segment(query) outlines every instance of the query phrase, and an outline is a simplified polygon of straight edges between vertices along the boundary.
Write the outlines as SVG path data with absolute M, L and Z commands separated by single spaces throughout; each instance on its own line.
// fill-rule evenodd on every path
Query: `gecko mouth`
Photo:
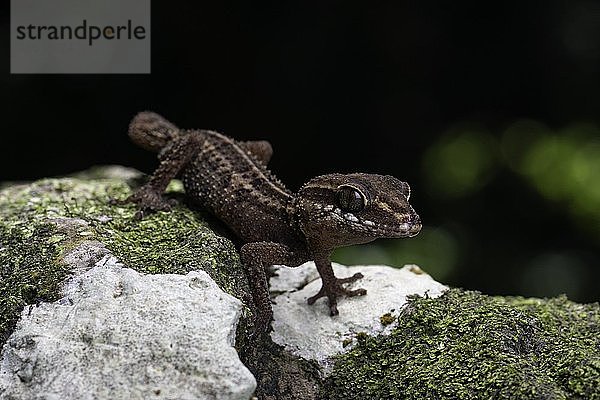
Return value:
M 371 227 L 373 232 L 380 237 L 391 238 L 414 237 L 421 231 L 422 226 L 421 221 L 418 215 L 414 214 L 403 222 L 399 223 L 396 221 L 392 224 L 379 223 Z
M 421 230 L 422 226 L 420 222 L 416 223 L 404 223 L 400 225 L 400 228 L 398 232 L 404 235 L 404 237 L 413 237 L 417 235 Z
M 389 224 L 377 223 L 367 220 L 360 220 L 358 219 L 350 221 L 346 218 L 344 223 L 352 226 L 354 230 L 362 232 L 368 235 L 380 238 L 403 238 L 416 236 L 421 231 L 422 225 L 418 216 L 411 218 L 408 222 Z
M 396 225 L 382 225 L 377 228 L 374 232 L 382 237 L 390 238 L 409 237 L 413 237 L 417 235 L 421 230 L 422 226 L 419 220 L 411 223 L 403 223 Z
M 420 217 L 416 214 L 412 214 L 405 217 L 403 222 L 400 222 L 396 219 L 391 219 L 389 224 L 380 222 L 376 223 L 370 220 L 364 219 L 350 213 L 342 213 L 339 209 L 335 209 L 329 216 L 339 221 L 344 225 L 348 226 L 356 232 L 361 232 L 374 238 L 400 238 L 416 236 L 420 231 L 422 227 Z

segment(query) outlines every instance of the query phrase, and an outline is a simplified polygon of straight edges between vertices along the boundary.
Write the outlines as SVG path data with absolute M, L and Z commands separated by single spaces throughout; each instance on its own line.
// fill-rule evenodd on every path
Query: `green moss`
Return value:
M 26 287 L 44 300 L 55 299 L 58 293 L 59 284 L 68 274 L 60 257 L 83 241 L 95 240 L 100 242 L 128 267 L 144 273 L 175 273 L 182 274 L 199 269 L 206 271 L 223 290 L 241 299 L 249 292 L 237 252 L 229 240 L 215 234 L 199 214 L 182 205 L 177 205 L 170 213 L 161 212 L 147 216 L 141 221 L 135 220 L 136 205 L 112 206 L 109 199 L 125 199 L 132 191 L 125 181 L 136 181 L 136 173 L 129 170 L 122 176 L 118 175 L 123 169 L 109 168 L 105 175 L 100 167 L 78 178 L 46 179 L 29 184 L 11 186 L 0 191 L 0 260 L 3 294 L 0 322 L 3 333 L 9 332 L 22 307 L 34 301 L 21 288 Z M 176 182 L 168 188 L 176 198 L 182 187 Z
M 388 336 L 362 338 L 352 350 L 338 357 L 332 373 L 325 383 L 321 396 L 327 399 L 470 399 L 492 398 L 513 399 L 600 399 L 600 309 L 598 304 L 580 305 L 569 301 L 564 297 L 548 300 L 491 297 L 477 293 L 453 289 L 437 299 L 414 297 L 399 317 L 392 333 Z
M 320 398 L 341 399 L 429 398 L 436 399 L 516 398 L 521 399 L 600 399 L 600 318 L 598 305 L 578 305 L 562 297 L 549 300 L 491 297 L 452 289 L 437 299 L 415 297 L 395 321 L 384 314 L 381 321 L 393 327 L 390 336 L 372 337 L 363 332 L 357 334 L 355 347 L 337 358 L 333 372 L 325 382 Z M 123 199 L 131 193 L 128 183 L 139 182 L 139 176 L 130 171 L 123 177 L 117 168 L 106 174 L 100 168 L 78 178 L 48 179 L 25 185 L 12 185 L 0 191 L 0 340 L 3 344 L 24 306 L 35 302 L 57 300 L 60 284 L 70 273 L 61 258 L 83 241 L 100 241 L 122 262 L 129 267 L 145 273 L 186 273 L 191 270 L 204 269 L 226 291 L 243 300 L 249 291 L 236 252 L 230 241 L 213 233 L 200 214 L 184 206 L 176 206 L 171 212 L 153 214 L 140 221 L 134 219 L 135 205 L 113 206 L 108 202 L 112 198 Z M 238 330 L 238 346 L 243 347 L 248 319 L 243 319 Z M 182 186 L 176 181 L 170 188 L 176 198 Z
M 60 284 L 68 275 L 69 271 L 62 265 L 54 262 L 59 252 L 54 244 L 50 243 L 47 239 L 51 237 L 53 228 L 47 225 L 39 225 L 28 235 L 23 234 L 19 229 L 7 227 L 4 223 L 0 221 L 0 271 L 1 275 L 0 286 L 0 346 L 4 342 L 12 330 L 24 306 L 41 300 L 46 301 L 53 301 L 57 299 L 58 288 Z
M 208 273 L 223 289 L 231 294 L 239 294 L 239 283 L 245 279 L 239 266 L 239 258 L 235 249 L 230 241 L 213 233 L 197 214 L 183 207 L 177 207 L 173 212 L 149 215 L 140 221 L 112 221 L 105 226 L 97 228 L 103 243 L 125 264 L 142 272 L 153 273 L 186 273 L 192 270 L 202 269 Z
M 385 313 L 387 314 L 383 314 L 380 318 L 380 323 L 385 326 L 392 324 L 395 321 L 395 317 L 390 313 Z

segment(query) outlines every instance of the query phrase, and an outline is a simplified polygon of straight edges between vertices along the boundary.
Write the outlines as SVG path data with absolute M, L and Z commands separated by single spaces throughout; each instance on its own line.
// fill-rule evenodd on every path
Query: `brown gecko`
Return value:
M 240 142 L 213 131 L 180 129 L 162 117 L 152 112 L 141 112 L 133 119 L 129 127 L 129 136 L 139 147 L 159 153 L 160 164 L 148 181 L 124 202 L 135 202 L 140 207 L 139 218 L 148 212 L 170 210 L 174 202 L 163 197 L 163 193 L 170 181 L 177 176 L 182 179 L 187 196 L 207 209 L 231 228 L 244 243 L 240 252 L 258 312 L 257 329 L 264 332 L 268 331 L 272 314 L 265 269 L 274 264 L 295 267 L 313 259 L 322 280 L 322 289 L 308 300 L 308 305 L 323 297 L 327 297 L 331 316 L 338 314 L 337 303 L 340 295 L 350 296 L 365 295 L 366 289 L 349 290 L 343 286 L 364 277 L 360 272 L 345 278 L 335 277 L 329 256 L 335 248 L 369 242 L 379 238 L 413 237 L 421 230 L 421 221 L 409 203 L 410 191 L 409 185 L 391 176 L 359 173 L 345 174 L 331 174 L 315 177 L 302 186 L 296 194 L 289 191 L 266 167 L 272 155 L 272 148 L 267 141 Z

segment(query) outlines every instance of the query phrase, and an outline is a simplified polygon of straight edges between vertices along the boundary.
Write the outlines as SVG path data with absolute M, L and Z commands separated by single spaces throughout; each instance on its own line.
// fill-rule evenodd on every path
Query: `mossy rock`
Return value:
M 397 320 L 394 330 L 389 336 L 361 337 L 358 344 L 351 351 L 337 357 L 332 373 L 327 379 L 321 393 L 322 399 L 600 399 L 600 308 L 598 304 L 582 305 L 571 302 L 565 296 L 547 300 L 512 297 L 493 297 L 458 289 L 452 289 L 436 299 L 419 297 L 413 298 Z
M 600 399 L 600 308 L 599 304 L 579 305 L 561 297 L 547 300 L 488 296 L 453 288 L 438 298 L 413 297 L 398 318 L 383 314 L 380 322 L 392 327 L 391 335 L 374 337 L 359 335 L 348 351 L 334 358 L 327 375 L 312 362 L 299 361 L 272 343 L 266 343 L 256 358 L 264 368 L 257 376 L 259 384 L 257 394 L 265 398 L 382 399 Z M 10 184 L 0 191 L 0 342 L 4 343 L 25 305 L 59 299 L 61 283 L 73 273 L 64 260 L 84 243 L 100 243 L 126 266 L 145 273 L 184 273 L 198 269 L 205 270 L 222 289 L 249 304 L 247 283 L 233 243 L 212 229 L 219 227 L 197 208 L 192 209 L 184 204 L 181 185 L 177 180 L 169 188 L 170 195 L 182 201 L 170 212 L 152 214 L 137 222 L 134 217 L 137 208 L 132 205 L 114 206 L 109 199 L 125 199 L 143 176 L 136 171 L 118 167 L 91 169 L 67 178 L 42 180 L 26 184 Z M 247 307 L 238 329 L 238 348 L 253 355 L 254 348 L 244 344 L 251 312 Z
M 31 183 L 10 185 L 0 191 L 0 293 L 0 346 L 6 340 L 24 306 L 41 301 L 53 301 L 59 298 L 62 283 L 72 272 L 61 259 L 71 250 L 85 242 L 99 242 L 125 265 L 140 272 L 156 274 L 165 273 L 183 274 L 198 269 L 206 271 L 224 291 L 242 300 L 247 299 L 248 293 L 247 281 L 240 266 L 239 257 L 231 241 L 213 231 L 200 213 L 180 204 L 171 211 L 152 214 L 139 221 L 133 218 L 137 208 L 133 205 L 110 205 L 110 199 L 125 199 L 143 176 L 135 170 L 118 167 L 100 167 L 67 178 L 45 179 Z M 182 191 L 181 184 L 175 180 L 168 190 L 176 198 Z M 245 315 L 249 315 L 249 309 L 245 309 Z

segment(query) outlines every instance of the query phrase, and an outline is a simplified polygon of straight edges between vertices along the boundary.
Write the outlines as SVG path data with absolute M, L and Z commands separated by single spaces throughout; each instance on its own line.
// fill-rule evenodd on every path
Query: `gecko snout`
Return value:
M 420 217 L 416 214 L 414 214 L 413 216 L 412 214 L 409 224 L 410 225 L 409 232 L 409 237 L 411 237 L 415 236 L 421 231 L 422 225 Z

